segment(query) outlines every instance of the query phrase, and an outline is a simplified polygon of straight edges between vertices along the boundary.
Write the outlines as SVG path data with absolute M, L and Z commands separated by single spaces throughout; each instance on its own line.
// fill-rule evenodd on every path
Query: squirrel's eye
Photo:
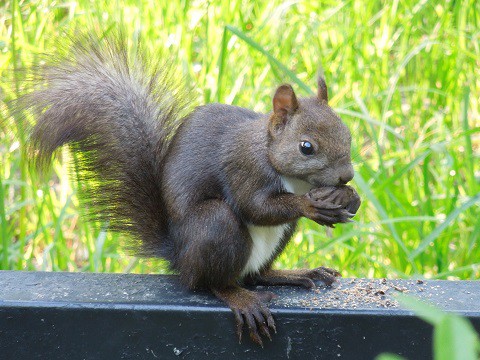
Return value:
M 313 145 L 310 142 L 306 141 L 301 141 L 300 146 L 300 151 L 305 155 L 312 155 L 314 151 Z

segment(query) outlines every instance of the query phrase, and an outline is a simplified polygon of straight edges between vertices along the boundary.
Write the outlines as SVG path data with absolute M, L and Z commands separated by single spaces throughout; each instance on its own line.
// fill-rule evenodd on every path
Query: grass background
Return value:
M 25 68 L 38 61 L 41 53 L 54 53 L 60 35 L 73 28 L 92 29 L 103 32 L 123 22 L 131 38 L 141 37 L 148 48 L 171 54 L 176 71 L 194 87 L 199 104 L 218 101 L 266 112 L 271 109 L 271 98 L 276 86 L 284 82 L 292 83 L 299 96 L 307 96 L 314 90 L 317 70 L 322 71 L 327 81 L 332 105 L 351 129 L 356 173 L 354 184 L 364 200 L 354 223 L 339 226 L 330 232 L 308 221 L 302 221 L 299 232 L 277 262 L 277 267 L 288 268 L 327 265 L 341 270 L 343 276 L 384 277 L 424 276 L 430 278 L 480 279 L 480 114 L 480 4 L 475 0 L 453 0 L 442 2 L 422 0 L 386 1 L 210 1 L 30 1 L 10 0 L 0 4 L 0 175 L 0 269 L 11 269 L 162 273 L 168 270 L 161 260 L 142 260 L 126 255 L 122 247 L 125 239 L 107 231 L 106 224 L 83 223 L 74 180 L 70 177 L 67 151 L 61 152 L 50 173 L 40 177 L 30 169 L 21 151 L 28 141 L 8 103 L 25 89 Z

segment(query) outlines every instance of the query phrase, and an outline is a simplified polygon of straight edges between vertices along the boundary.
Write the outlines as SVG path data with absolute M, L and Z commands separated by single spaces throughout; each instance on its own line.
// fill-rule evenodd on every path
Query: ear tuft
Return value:
M 317 96 L 320 101 L 325 101 L 323 102 L 328 103 L 328 92 L 327 87 L 325 81 L 323 77 L 319 76 L 317 81 L 318 85 L 318 87 Z

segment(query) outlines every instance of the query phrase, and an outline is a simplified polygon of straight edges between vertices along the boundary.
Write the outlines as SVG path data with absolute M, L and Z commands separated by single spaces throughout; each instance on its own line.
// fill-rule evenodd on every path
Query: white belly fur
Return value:
M 272 257 L 280 242 L 289 224 L 283 224 L 276 226 L 259 226 L 249 225 L 248 228 L 252 241 L 252 247 L 250 256 L 241 274 L 244 275 L 257 273 L 266 262 Z
M 252 247 L 250 256 L 242 272 L 242 276 L 257 273 L 267 261 L 271 259 L 284 235 L 285 230 L 288 228 L 288 223 L 276 226 L 261 226 L 249 225 L 247 226 L 252 240 Z M 282 182 L 284 187 L 287 191 L 299 195 L 307 193 L 313 186 L 301 180 L 290 178 L 282 177 Z

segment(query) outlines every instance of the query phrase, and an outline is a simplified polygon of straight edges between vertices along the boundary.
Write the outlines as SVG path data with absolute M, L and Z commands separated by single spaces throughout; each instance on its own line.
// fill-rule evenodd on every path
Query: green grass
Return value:
M 2 102 L 0 125 L 0 265 L 4 269 L 130 272 L 165 272 L 166 264 L 157 260 L 140 260 L 126 255 L 122 247 L 124 239 L 107 231 L 105 224 L 90 224 L 83 221 L 76 193 L 77 185 L 69 176 L 67 161 L 70 155 L 63 150 L 50 173 L 40 177 L 29 169 L 22 152 L 27 141 L 8 102 L 25 89 L 25 72 L 21 70 L 38 61 L 40 53 L 54 53 L 57 36 L 74 28 L 90 28 L 103 32 L 122 21 L 132 39 L 140 36 L 146 46 L 172 56 L 175 70 L 192 85 L 199 103 L 219 101 L 268 112 L 276 85 L 290 82 L 301 97 L 314 92 L 317 69 L 325 75 L 332 105 L 352 130 L 356 175 L 354 184 L 364 200 L 354 223 L 338 226 L 330 233 L 308 221 L 301 221 L 300 231 L 277 264 L 280 268 L 326 265 L 340 269 L 344 276 L 381 277 L 417 276 L 470 279 L 480 278 L 480 114 L 480 3 L 474 0 L 438 2 L 434 1 L 258 1 L 171 1 L 108 1 L 27 1 L 11 0 L 0 4 L 0 95 Z

